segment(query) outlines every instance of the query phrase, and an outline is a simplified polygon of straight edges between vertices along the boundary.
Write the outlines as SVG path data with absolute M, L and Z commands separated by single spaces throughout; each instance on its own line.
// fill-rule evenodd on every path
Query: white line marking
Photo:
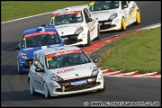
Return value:
M 44 15 L 49 14 L 51 13 L 52 15 L 53 10 L 52 12 L 48 12 L 35 15 L 25 17 L 17 19 L 6 21 L 0 23 L 3 24 L 12 22 L 22 20 L 29 18 L 40 16 Z

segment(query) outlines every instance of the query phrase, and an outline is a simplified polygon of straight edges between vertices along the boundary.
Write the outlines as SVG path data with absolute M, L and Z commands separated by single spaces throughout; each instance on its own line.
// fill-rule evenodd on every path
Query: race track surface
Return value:
M 39 26 L 47 23 L 50 14 L 41 16 L 30 18 L 24 20 L 16 21 L 9 23 L 1 24 L 1 107 L 11 106 L 9 107 L 23 106 L 21 107 L 35 106 L 39 107 L 43 106 L 62 107 L 60 106 L 68 107 L 72 107 L 77 106 L 84 107 L 84 102 L 103 101 L 101 102 L 114 101 L 124 101 L 122 102 L 129 101 L 134 102 L 138 101 L 153 102 L 159 102 L 161 107 L 161 78 L 127 78 L 109 77 L 105 77 L 106 90 L 104 92 L 100 93 L 95 92 L 78 94 L 76 95 L 64 96 L 56 98 L 49 99 L 45 99 L 43 95 L 31 96 L 27 82 L 27 74 L 20 75 L 17 73 L 16 60 L 17 53 L 14 49 L 14 46 L 20 42 L 22 31 L 27 28 Z M 139 25 L 132 25 L 127 28 L 126 32 L 154 24 L 161 23 L 161 1 L 141 1 L 137 2 L 137 3 L 141 11 L 142 23 Z M 117 31 L 101 33 L 101 40 L 110 36 L 125 32 Z

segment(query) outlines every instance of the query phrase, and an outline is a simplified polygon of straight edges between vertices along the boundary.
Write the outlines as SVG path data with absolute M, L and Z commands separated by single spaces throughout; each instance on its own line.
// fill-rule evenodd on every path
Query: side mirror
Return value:
M 64 44 L 66 45 L 70 43 L 68 39 L 63 39 L 65 40 L 62 39 Z
M 94 59 L 93 60 L 94 64 L 95 63 L 99 62 L 99 60 L 100 59 L 96 58 Z
M 90 18 L 86 21 L 89 22 L 93 21 L 92 20 L 92 18 Z
M 20 48 L 19 44 L 14 47 L 16 51 L 17 50 L 20 50 Z
M 44 69 L 36 68 L 35 71 L 38 72 L 44 72 Z
M 124 8 L 127 8 L 128 7 L 127 3 L 125 6 L 124 4 Z
M 44 27 L 47 25 L 43 24 L 44 25 L 40 25 Z
M 34 61 L 34 66 L 36 66 L 37 68 L 38 62 L 39 61 Z

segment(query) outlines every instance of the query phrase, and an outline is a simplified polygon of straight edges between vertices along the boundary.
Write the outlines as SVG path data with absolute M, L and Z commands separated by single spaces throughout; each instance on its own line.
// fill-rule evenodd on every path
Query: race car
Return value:
M 53 12 L 49 20 L 48 25 L 49 26 L 55 26 L 56 29 L 63 40 L 65 41 L 66 45 L 72 46 L 73 45 L 77 46 L 80 45 L 88 46 L 90 45 L 92 40 L 97 39 L 99 39 L 100 33 L 100 27 L 98 21 L 95 19 L 94 19 L 89 10 L 88 5 L 81 5 L 77 6 L 73 6 L 57 10 Z
M 28 73 L 29 71 L 29 69 L 32 64 L 33 58 L 35 53 L 40 50 L 43 49 L 54 47 L 64 46 L 64 44 L 61 38 L 54 27 L 36 27 L 34 28 L 30 28 L 23 31 L 23 35 L 20 43 L 18 44 L 20 45 L 16 45 L 15 48 L 16 49 L 18 53 L 17 58 L 17 65 L 18 73 Z
M 28 75 L 28 81 L 30 92 L 33 96 L 36 93 L 44 94 L 45 98 L 55 97 L 63 95 L 67 95 L 85 92 L 95 91 L 99 92 L 103 92 L 105 88 L 104 82 L 104 78 L 102 72 L 95 64 L 96 61 L 97 63 L 99 59 L 97 58 L 92 61 L 85 53 L 83 50 L 78 47 L 74 46 L 64 46 L 62 47 L 58 47 L 45 49 L 41 50 L 37 53 L 35 55 L 32 66 L 30 67 L 30 71 Z
M 92 14 L 98 21 L 100 25 L 101 32 L 116 30 L 126 30 L 127 26 L 131 25 L 132 24 L 139 24 L 141 23 L 141 19 L 140 10 L 136 3 L 133 1 L 93 1 L 89 3 L 89 9 Z

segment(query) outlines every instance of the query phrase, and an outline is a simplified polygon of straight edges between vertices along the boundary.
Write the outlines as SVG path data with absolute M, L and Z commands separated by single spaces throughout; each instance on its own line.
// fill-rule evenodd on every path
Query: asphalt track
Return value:
M 47 23 L 48 19 L 50 15 L 49 14 L 41 16 L 30 18 L 24 20 L 16 21 L 9 23 L 1 24 L 1 106 L 4 107 L 8 106 L 13 107 L 19 106 L 24 107 L 32 106 L 41 107 L 46 106 L 59 107 L 63 106 L 64 107 L 76 107 L 74 106 L 83 107 L 85 102 L 91 102 L 95 101 L 106 102 L 127 102 L 155 102 L 159 102 L 161 107 L 161 78 L 123 78 L 109 77 L 105 77 L 106 89 L 104 92 L 100 93 L 93 92 L 89 93 L 84 93 L 75 95 L 65 96 L 54 98 L 48 100 L 42 95 L 31 96 L 29 90 L 27 82 L 27 74 L 18 75 L 17 70 L 16 63 L 16 59 L 17 53 L 14 49 L 14 47 L 20 40 L 21 34 L 23 29 L 33 27 L 39 26 L 43 24 Z M 142 23 L 139 25 L 133 25 L 128 27 L 127 30 L 128 31 L 158 23 L 161 23 L 161 1 L 142 1 L 137 3 L 141 11 Z M 113 32 L 101 33 L 101 38 L 103 39 L 113 35 L 119 34 L 124 32 L 118 31 Z

